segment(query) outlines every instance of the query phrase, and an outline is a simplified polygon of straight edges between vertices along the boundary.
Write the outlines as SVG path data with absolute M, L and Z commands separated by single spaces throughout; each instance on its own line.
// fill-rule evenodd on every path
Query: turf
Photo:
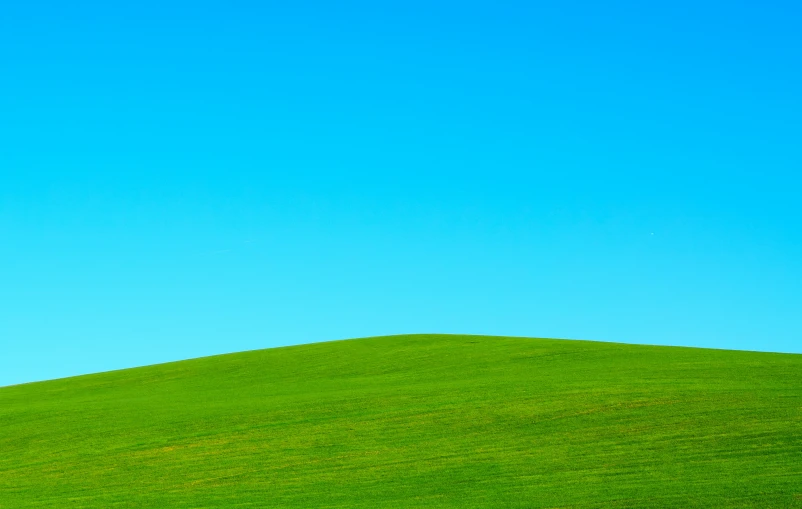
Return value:
M 10 387 L 0 389 L 0 508 L 102 508 L 343 507 L 356 508 L 445 507 L 539 508 L 544 507 L 802 507 L 802 355 L 643 346 L 577 341 L 471 336 L 414 335 L 358 339 L 241 353 Z

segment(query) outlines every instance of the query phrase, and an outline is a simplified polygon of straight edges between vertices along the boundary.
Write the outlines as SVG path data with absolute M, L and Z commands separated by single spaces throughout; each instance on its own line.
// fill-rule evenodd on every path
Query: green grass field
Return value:
M 0 389 L 0 508 L 131 508 L 330 507 L 386 508 L 417 507 L 493 508 L 598 507 L 802 507 L 802 355 L 778 354 L 502 337 L 416 335 L 360 339 L 239 353 Z

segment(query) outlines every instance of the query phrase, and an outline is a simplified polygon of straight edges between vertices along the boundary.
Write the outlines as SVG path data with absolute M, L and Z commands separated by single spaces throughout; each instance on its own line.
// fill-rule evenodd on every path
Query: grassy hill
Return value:
M 362 508 L 443 507 L 539 508 L 544 507 L 802 507 L 802 355 L 761 353 L 501 337 L 417 335 L 360 339 L 239 353 L 0 389 L 0 508 L 108 508 L 355 507 Z

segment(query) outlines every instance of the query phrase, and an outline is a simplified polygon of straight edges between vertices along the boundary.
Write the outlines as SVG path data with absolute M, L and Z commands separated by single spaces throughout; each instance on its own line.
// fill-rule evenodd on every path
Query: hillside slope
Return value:
M 359 339 L 232 354 L 0 389 L 0 508 L 65 508 L 394 507 L 512 507 L 802 507 L 802 355 L 778 354 L 499 337 L 416 335 Z

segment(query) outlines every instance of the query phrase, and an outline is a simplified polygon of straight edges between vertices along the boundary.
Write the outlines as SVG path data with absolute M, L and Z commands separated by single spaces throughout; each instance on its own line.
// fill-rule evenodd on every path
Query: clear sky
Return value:
M 430 332 L 556 337 L 802 353 L 802 8 L 797 1 L 764 2 L 683 0 L 668 2 L 497 1 L 265 2 L 232 1 L 44 2 L 5 2 L 0 17 L 0 385 L 249 349 L 370 335 Z

